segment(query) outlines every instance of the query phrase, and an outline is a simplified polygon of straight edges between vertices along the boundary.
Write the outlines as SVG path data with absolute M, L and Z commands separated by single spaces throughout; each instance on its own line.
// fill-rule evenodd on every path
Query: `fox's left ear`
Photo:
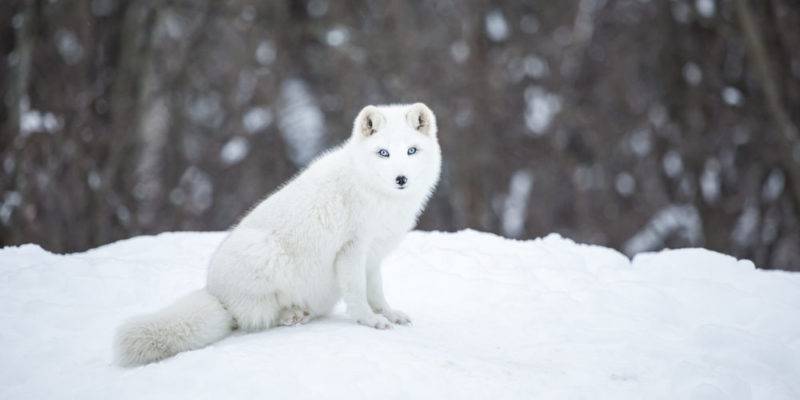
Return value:
M 437 132 L 436 118 L 433 112 L 423 103 L 415 103 L 409 107 L 409 110 L 406 115 L 406 119 L 411 127 L 423 134 L 431 136 L 436 136 Z

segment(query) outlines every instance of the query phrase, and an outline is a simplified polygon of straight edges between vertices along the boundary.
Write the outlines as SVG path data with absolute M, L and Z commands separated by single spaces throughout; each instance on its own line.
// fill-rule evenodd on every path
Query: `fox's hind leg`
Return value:
M 255 332 L 275 326 L 281 309 L 274 295 L 266 295 L 262 296 L 242 296 L 238 297 L 233 301 L 229 301 L 224 304 L 234 317 L 237 323 L 239 329 L 249 332 Z
M 278 321 L 279 325 L 288 326 L 299 324 L 305 324 L 311 319 L 311 315 L 309 311 L 293 304 L 292 306 L 284 308 L 280 312 Z

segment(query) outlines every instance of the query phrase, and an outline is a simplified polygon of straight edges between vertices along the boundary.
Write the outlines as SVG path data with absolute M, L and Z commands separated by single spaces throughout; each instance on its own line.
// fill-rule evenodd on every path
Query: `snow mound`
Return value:
M 138 313 L 154 311 L 204 283 L 205 264 L 224 233 L 173 233 L 129 239 L 79 254 L 55 255 L 33 245 L 0 249 L 0 399 L 79 399 L 384 398 L 504 399 L 509 398 L 800 399 L 800 274 L 757 270 L 751 263 L 697 248 L 639 255 L 632 261 L 614 250 L 578 244 L 555 235 L 531 241 L 516 241 L 470 230 L 456 233 L 412 233 L 384 264 L 386 291 L 390 303 L 409 314 L 415 325 L 379 332 L 346 321 L 341 307 L 329 317 L 302 326 L 278 328 L 255 334 L 236 334 L 208 348 L 185 353 L 159 363 L 131 369 L 113 366 L 110 343 L 114 330 L 123 319 Z

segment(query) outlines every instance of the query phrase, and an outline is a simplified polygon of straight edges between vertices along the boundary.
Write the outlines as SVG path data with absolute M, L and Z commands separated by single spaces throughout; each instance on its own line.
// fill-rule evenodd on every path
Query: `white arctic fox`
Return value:
M 411 322 L 405 314 L 390 307 L 383 295 L 380 263 L 414 226 L 439 179 L 441 160 L 435 116 L 427 106 L 417 103 L 411 105 L 367 106 L 356 117 L 351 137 L 342 145 L 322 155 L 291 181 L 259 204 L 235 226 L 213 255 L 208 269 L 207 286 L 184 297 L 161 311 L 129 320 L 118 329 L 114 343 L 117 361 L 124 366 L 142 364 L 166 358 L 183 351 L 200 348 L 223 338 L 237 327 L 246 331 L 255 331 L 278 325 L 294 325 L 328 313 L 342 297 L 350 317 L 361 324 L 380 329 L 390 328 L 390 323 L 405 324 Z

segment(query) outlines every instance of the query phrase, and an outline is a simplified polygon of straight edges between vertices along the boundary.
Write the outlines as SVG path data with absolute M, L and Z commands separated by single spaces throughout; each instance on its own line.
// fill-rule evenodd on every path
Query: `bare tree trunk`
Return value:
M 774 70 L 770 64 L 768 53 L 762 35 L 756 22 L 756 18 L 746 0 L 735 0 L 736 11 L 745 39 L 748 54 L 755 68 L 758 79 L 761 83 L 767 105 L 767 109 L 779 134 L 777 138 L 780 144 L 784 167 L 790 175 L 795 205 L 800 204 L 800 135 L 797 128 L 784 107 L 778 83 Z

